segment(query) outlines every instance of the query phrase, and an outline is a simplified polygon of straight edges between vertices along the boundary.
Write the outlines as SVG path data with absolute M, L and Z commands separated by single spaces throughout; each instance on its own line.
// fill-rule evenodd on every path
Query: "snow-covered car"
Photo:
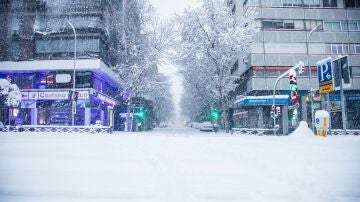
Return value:
M 166 128 L 167 126 L 168 125 L 164 122 L 163 122 L 159 124 L 159 128 Z
M 217 128 L 218 129 L 216 124 L 212 124 L 211 122 L 202 122 L 200 126 L 200 131 L 206 131 L 213 132 L 217 132 Z
M 2 131 L 4 127 L 3 123 L 0 121 L 0 131 Z

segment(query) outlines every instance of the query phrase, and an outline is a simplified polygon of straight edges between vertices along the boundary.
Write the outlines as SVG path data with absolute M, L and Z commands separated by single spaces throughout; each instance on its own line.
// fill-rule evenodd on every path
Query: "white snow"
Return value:
M 8 106 L 12 106 L 14 107 L 18 106 L 21 100 L 21 93 L 17 85 L 16 84 L 12 84 L 6 79 L 0 79 L 0 96 L 5 96 L 6 98 L 5 104 Z
M 233 136 L 222 133 L 201 133 L 194 129 L 186 128 L 166 128 L 144 133 L 117 133 L 109 135 L 61 134 L 52 134 L 0 133 L 0 202 L 91 202 L 95 201 L 106 202 L 118 201 L 153 202 L 251 201 L 297 201 L 310 202 L 347 201 L 360 201 L 360 136 L 329 136 L 325 138 L 303 134 L 305 138 L 293 138 L 289 136 Z M 304 128 L 296 133 L 306 132 Z
M 314 137 L 315 135 L 312 131 L 308 126 L 307 122 L 303 121 L 302 120 L 299 124 L 299 127 L 289 135 L 292 137 Z

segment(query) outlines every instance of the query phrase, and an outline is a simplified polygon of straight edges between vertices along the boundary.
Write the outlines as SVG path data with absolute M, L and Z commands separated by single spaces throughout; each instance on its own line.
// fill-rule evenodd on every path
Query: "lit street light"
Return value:
M 309 59 L 309 40 L 311 36 L 311 35 L 314 31 L 318 30 L 319 27 L 321 27 L 321 24 L 316 26 L 307 34 L 306 38 L 306 42 L 307 56 L 307 60 L 309 75 L 309 88 L 310 96 L 309 94 L 311 106 L 311 115 L 312 129 L 314 132 L 314 110 L 313 106 L 312 85 L 311 86 L 312 73 L 310 64 Z

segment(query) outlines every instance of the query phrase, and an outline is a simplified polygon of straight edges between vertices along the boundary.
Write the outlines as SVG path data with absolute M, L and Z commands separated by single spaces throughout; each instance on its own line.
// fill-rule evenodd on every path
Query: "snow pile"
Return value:
M 6 98 L 5 104 L 8 106 L 18 106 L 21 100 L 22 95 L 17 85 L 15 84 L 11 84 L 8 80 L 4 79 L 0 79 L 0 97 L 3 96 L 7 97 Z
M 290 134 L 290 136 L 299 137 L 307 137 L 314 136 L 314 135 L 313 131 L 309 128 L 307 122 L 303 121 L 302 120 L 299 124 L 299 125 L 294 132 Z

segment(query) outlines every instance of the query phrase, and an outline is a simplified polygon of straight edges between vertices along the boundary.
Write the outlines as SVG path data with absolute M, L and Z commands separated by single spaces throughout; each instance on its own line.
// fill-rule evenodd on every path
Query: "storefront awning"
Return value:
M 239 99 L 235 102 L 235 106 L 239 108 L 245 107 L 248 106 L 263 106 L 272 105 L 273 103 L 273 96 L 246 96 L 246 97 Z M 289 95 L 276 95 L 275 98 L 275 104 L 278 105 L 288 105 L 289 103 Z

